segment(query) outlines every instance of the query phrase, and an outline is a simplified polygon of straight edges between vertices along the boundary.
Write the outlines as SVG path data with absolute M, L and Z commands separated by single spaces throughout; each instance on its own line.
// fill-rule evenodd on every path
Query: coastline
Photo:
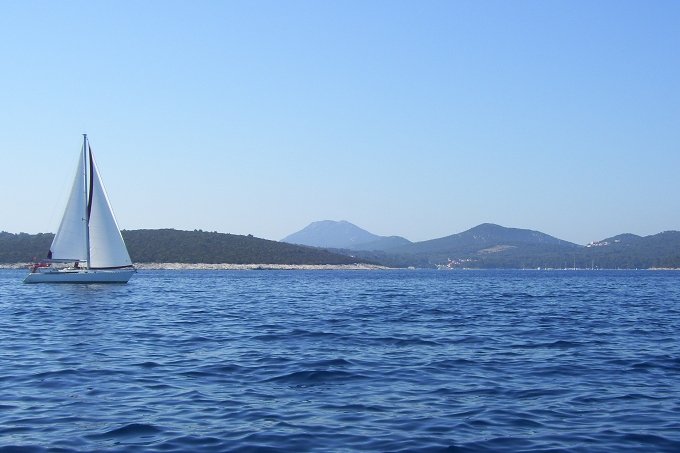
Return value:
M 256 264 L 207 263 L 134 263 L 135 268 L 139 270 L 385 270 L 406 269 L 364 263 L 344 264 L 323 264 L 319 265 L 309 264 L 268 264 L 264 263 Z M 24 269 L 28 270 L 33 263 L 0 263 L 0 269 Z M 603 270 L 636 270 L 659 271 L 680 271 L 680 268 L 651 267 L 644 269 L 597 269 L 598 271 Z M 473 269 L 462 268 L 458 269 L 442 269 L 445 270 L 485 270 L 483 269 Z M 515 269 L 518 270 L 537 270 L 535 269 Z
M 206 263 L 138 263 L 134 266 L 140 270 L 386 270 L 391 268 L 384 266 L 360 263 L 350 264 L 325 264 L 321 265 L 301 264 L 241 264 L 219 263 L 212 264 Z
M 214 264 L 204 263 L 135 263 L 135 268 L 139 270 L 385 270 L 394 269 L 389 267 L 362 263 L 348 264 L 327 264 L 321 265 L 299 264 L 241 264 L 219 263 Z M 28 269 L 32 263 L 0 263 L 0 269 Z

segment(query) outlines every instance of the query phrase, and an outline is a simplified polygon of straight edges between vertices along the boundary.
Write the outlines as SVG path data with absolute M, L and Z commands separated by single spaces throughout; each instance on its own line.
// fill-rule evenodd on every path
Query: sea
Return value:
M 679 452 L 680 443 L 680 271 L 512 270 L 233 271 L 147 270 L 138 272 L 127 285 L 22 285 L 25 270 L 0 270 L 0 452 L 314 452 Z

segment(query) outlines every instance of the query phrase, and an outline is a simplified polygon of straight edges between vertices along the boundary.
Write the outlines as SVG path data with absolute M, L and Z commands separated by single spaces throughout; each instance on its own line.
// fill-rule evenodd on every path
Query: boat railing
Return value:
M 49 268 L 53 270 L 70 269 L 82 269 L 86 267 L 86 262 L 77 260 L 51 259 L 43 259 L 29 266 L 32 273 L 38 272 L 42 269 Z

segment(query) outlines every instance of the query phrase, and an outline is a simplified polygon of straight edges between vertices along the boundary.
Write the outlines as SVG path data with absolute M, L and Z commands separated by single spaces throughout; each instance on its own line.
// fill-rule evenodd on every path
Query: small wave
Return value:
M 181 372 L 182 376 L 193 378 L 206 378 L 215 377 L 217 378 L 235 374 L 240 372 L 244 367 L 234 364 L 230 364 L 218 365 L 212 364 Z
M 334 332 L 319 331 L 302 329 L 294 329 L 290 332 L 290 336 L 309 337 L 313 338 L 328 337 L 335 337 L 339 335 Z
M 446 359 L 433 361 L 428 364 L 428 367 L 435 369 L 442 369 L 442 370 L 454 368 L 455 369 L 462 367 L 467 367 L 472 366 L 477 364 L 475 361 L 467 359 L 461 358 L 456 358 L 454 359 Z
M 315 362 L 311 362 L 305 365 L 312 367 L 334 367 L 349 366 L 353 364 L 345 359 L 339 358 L 335 358 L 333 359 L 320 360 Z
M 11 435 L 19 433 L 30 433 L 34 428 L 27 426 L 12 426 L 4 428 L 0 428 L 0 435 Z M 0 451 L 2 451 L 1 448 Z
M 506 451 L 510 452 L 515 451 L 533 451 L 534 443 L 533 441 L 523 438 L 515 437 L 498 437 L 469 443 L 463 446 L 470 450 L 453 450 L 454 452 L 459 451 L 489 452 Z M 541 450 L 545 452 L 550 450 Z
M 77 374 L 79 373 L 79 371 L 71 368 L 64 368 L 66 369 L 48 371 L 40 372 L 33 375 L 34 378 L 41 379 L 45 379 L 49 378 L 65 376 Z
M 641 447 L 647 447 L 651 450 L 659 451 L 663 449 L 667 451 L 680 451 L 680 441 L 657 435 L 644 433 L 630 433 L 621 435 L 622 444 L 632 445 L 631 444 Z
M 401 347 L 412 346 L 438 346 L 441 344 L 432 340 L 427 340 L 420 338 L 415 337 L 411 338 L 387 337 L 379 337 L 374 339 L 379 342 L 390 344 Z
M 514 399 L 537 399 L 542 398 L 548 396 L 558 396 L 567 394 L 571 391 L 567 389 L 546 389 L 538 388 L 536 389 L 529 389 L 512 391 L 508 391 L 507 394 L 510 397 Z
M 132 423 L 110 430 L 103 433 L 94 434 L 87 437 L 98 439 L 118 438 L 141 437 L 153 436 L 154 435 L 163 432 L 163 429 L 151 424 L 141 423 Z
M 463 397 L 494 397 L 503 394 L 503 392 L 500 388 L 496 387 L 477 387 L 479 388 L 465 389 L 449 389 L 448 394 L 452 396 Z M 443 390 L 441 389 L 438 391 L 443 392 Z
M 264 334 L 260 335 L 256 335 L 251 337 L 253 340 L 266 341 L 276 341 L 281 340 L 286 338 L 286 335 L 276 334 Z
M 365 376 L 354 373 L 344 371 L 332 370 L 310 370 L 306 371 L 298 371 L 267 379 L 263 382 L 281 382 L 297 384 L 317 384 L 331 382 L 345 381 L 365 378 Z
M 328 404 L 321 407 L 322 409 L 327 410 L 334 410 L 342 412 L 371 412 L 376 413 L 385 412 L 389 409 L 387 407 L 378 405 L 370 405 L 358 403 L 349 403 L 347 404 Z
M 506 298 L 517 299 L 540 297 L 541 296 L 536 296 L 526 292 L 503 292 L 498 296 L 501 298 L 508 299 Z
M 640 400 L 659 401 L 663 401 L 665 398 L 662 396 L 655 396 L 638 393 L 627 393 L 629 394 L 622 395 L 615 397 L 609 399 L 616 400 L 625 400 L 636 401 Z
M 203 343 L 215 341 L 215 339 L 213 338 L 208 337 L 199 335 L 195 336 L 192 336 L 192 337 L 180 340 L 181 343 L 189 344 L 198 343 Z
M 161 451 L 193 451 L 199 449 L 207 451 L 213 450 L 214 451 L 223 451 L 222 444 L 224 444 L 224 440 L 214 437 L 202 437 L 194 435 L 187 435 L 171 439 L 159 445 Z
M 536 348 L 557 349 L 567 349 L 581 347 L 582 343 L 563 340 L 557 340 L 552 342 L 530 343 L 515 344 L 510 346 L 513 348 L 536 349 Z
M 284 341 L 289 340 L 292 338 L 313 338 L 338 337 L 337 333 L 321 331 L 317 331 L 301 329 L 294 329 L 290 331 L 278 333 L 271 333 L 255 335 L 250 338 L 261 341 Z
M 172 385 L 164 383 L 159 383 L 157 384 L 152 384 L 145 386 L 150 390 L 158 391 L 169 390 L 175 390 L 179 388 L 179 387 Z
M 484 343 L 488 339 L 483 337 L 473 335 L 469 335 L 463 337 L 450 340 L 451 343 L 456 344 L 479 344 Z
M 0 453 L 40 453 L 48 451 L 46 448 L 37 446 L 29 445 L 8 445 L 4 446 L 0 446 Z
M 139 363 L 135 365 L 141 368 L 150 369 L 158 367 L 163 365 L 156 362 L 150 361 L 146 361 L 141 363 Z
M 680 359 L 676 358 L 661 358 L 659 359 L 653 359 L 641 362 L 638 362 L 631 365 L 631 368 L 636 371 L 650 371 L 656 369 L 672 371 L 680 371 Z

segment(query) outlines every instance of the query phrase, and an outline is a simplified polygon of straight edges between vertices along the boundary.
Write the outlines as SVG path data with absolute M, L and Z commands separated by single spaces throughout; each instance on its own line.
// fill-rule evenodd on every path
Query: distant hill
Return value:
M 438 264 L 445 264 L 452 260 L 458 267 L 528 267 L 541 266 L 546 256 L 567 254 L 579 249 L 578 245 L 532 230 L 503 227 L 495 224 L 485 223 L 464 232 L 436 239 L 414 243 L 386 250 L 383 255 L 357 254 L 362 257 L 382 260 L 393 264 L 410 262 L 413 266 L 432 267 Z
M 680 267 L 680 231 L 667 231 L 657 234 L 643 237 L 631 234 L 623 234 L 589 244 L 582 249 L 578 257 L 581 261 L 583 267 L 616 268 L 646 268 L 655 267 L 659 268 L 668 267 Z
M 584 246 L 574 244 L 537 231 L 504 227 L 492 224 L 483 224 L 464 232 L 437 239 L 415 243 L 378 252 L 354 251 L 356 256 L 394 266 L 433 267 L 437 265 L 447 265 L 454 268 L 566 268 L 640 269 L 668 267 L 680 268 L 680 232 L 670 231 L 650 236 L 642 237 L 630 234 L 623 234 Z
M 489 223 L 484 223 L 461 233 L 455 234 L 441 238 L 416 243 L 400 248 L 399 251 L 409 250 L 413 253 L 430 253 L 434 252 L 445 253 L 475 253 L 479 252 L 488 253 L 493 253 L 512 248 L 515 249 L 530 246 L 541 246 L 575 248 L 580 246 L 564 241 L 540 232 L 531 230 L 505 227 Z
M 281 242 L 318 247 L 334 249 L 361 250 L 384 250 L 409 244 L 407 239 L 396 236 L 381 236 L 373 234 L 347 221 L 337 221 L 325 220 L 312 223 L 303 229 L 284 238 Z
M 383 236 L 376 240 L 371 242 L 358 244 L 350 248 L 350 250 L 362 250 L 371 251 L 388 250 L 411 244 L 409 240 L 399 236 Z
M 171 229 L 157 230 L 123 230 L 122 234 L 127 246 L 133 262 L 221 263 L 244 264 L 348 264 L 365 261 L 357 258 L 333 253 L 326 250 L 283 243 L 247 236 L 201 231 L 183 231 Z M 0 232 L 0 263 L 27 262 L 45 257 L 54 236 L 50 234 L 29 235 L 24 233 L 16 234 Z
M 680 231 L 670 231 L 643 237 L 630 234 L 623 234 L 582 246 L 558 239 L 537 231 L 504 227 L 492 224 L 483 224 L 464 232 L 432 240 L 405 244 L 397 237 L 395 247 L 386 247 L 382 250 L 370 246 L 371 242 L 358 243 L 353 246 L 368 248 L 363 250 L 337 249 L 330 250 L 266 240 L 253 237 L 201 231 L 182 231 L 170 229 L 150 230 L 129 230 L 122 233 L 134 262 L 224 263 L 243 264 L 347 264 L 359 262 L 371 262 L 397 267 L 415 266 L 425 268 L 446 265 L 455 268 L 589 268 L 616 269 L 680 268 Z M 27 262 L 45 257 L 54 235 L 0 232 L 0 263 Z M 386 245 L 394 238 L 377 237 Z
M 0 234 L 0 263 L 11 263 L 30 262 L 44 258 L 52 242 L 54 235 L 50 233 L 29 234 L 25 233 L 14 234 L 2 231 Z

